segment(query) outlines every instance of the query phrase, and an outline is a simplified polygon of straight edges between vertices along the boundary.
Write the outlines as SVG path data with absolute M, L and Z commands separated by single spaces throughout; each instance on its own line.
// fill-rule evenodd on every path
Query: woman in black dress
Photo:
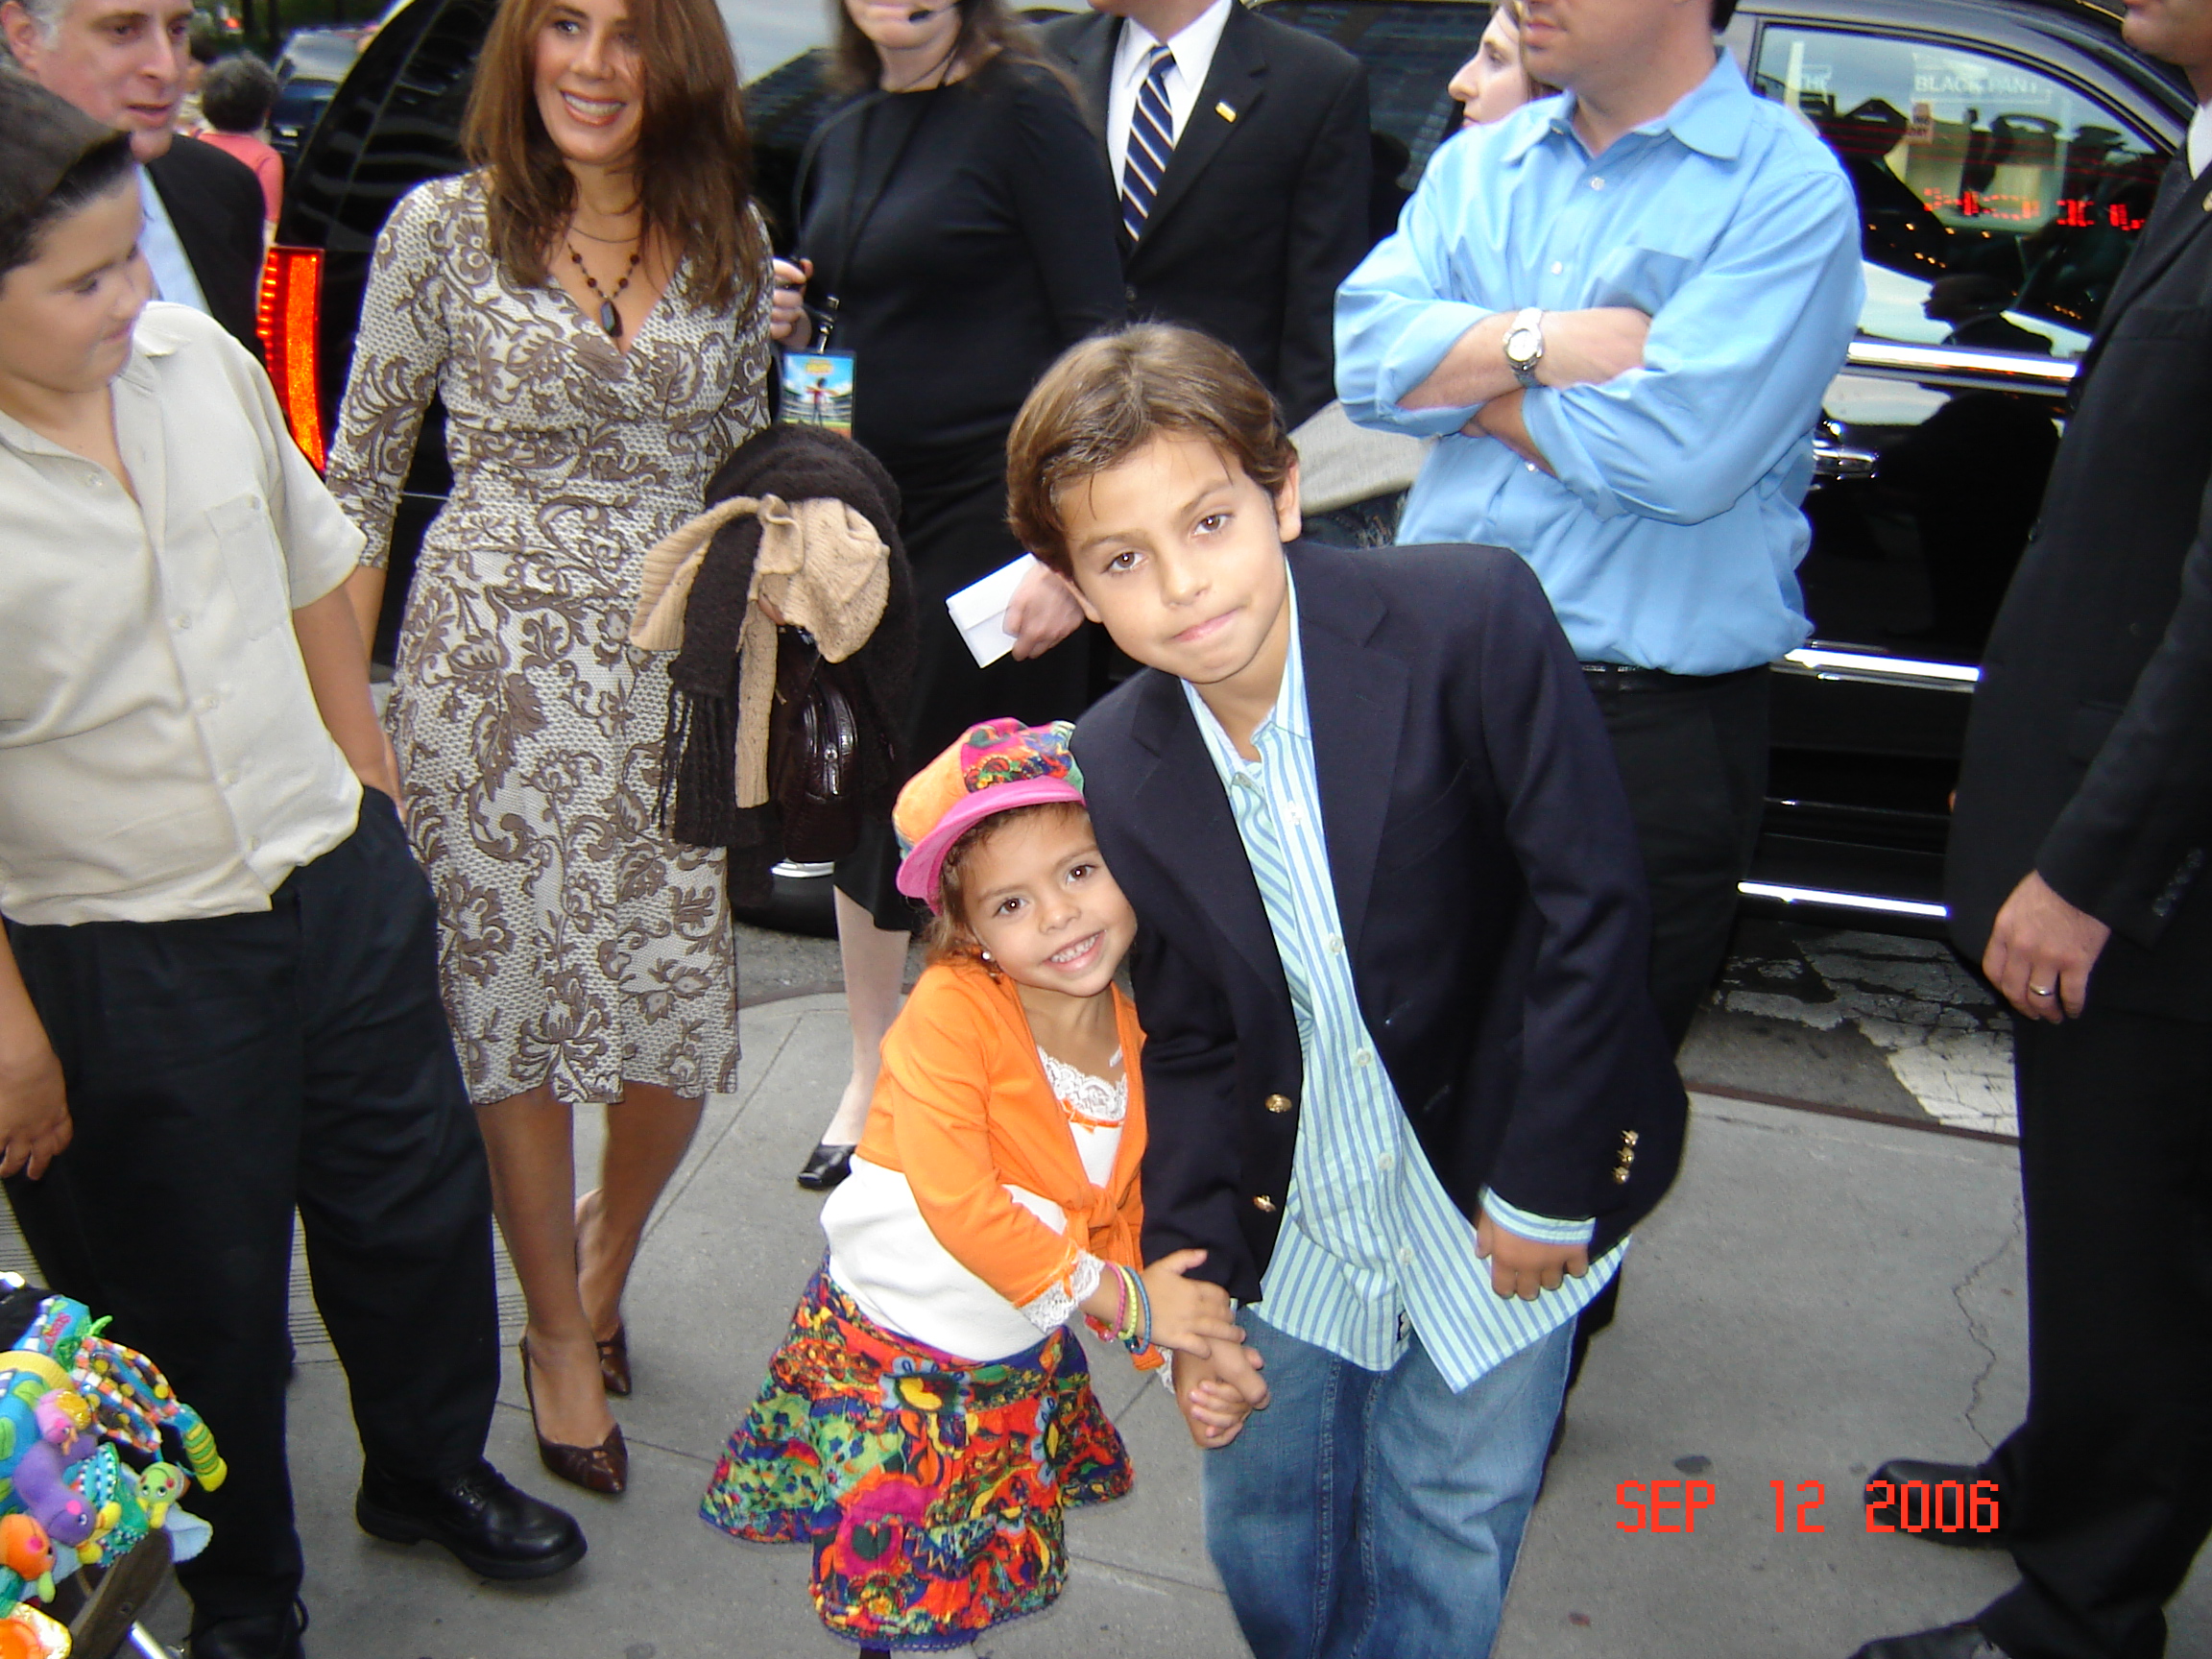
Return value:
M 1008 713 L 1034 724 L 1077 715 L 1086 702 L 1091 661 L 1073 599 L 1049 572 L 1036 572 L 1008 613 L 1016 655 L 979 669 L 945 610 L 946 597 L 1021 556 L 1005 522 L 1004 441 L 1018 409 L 1041 373 L 1070 345 L 1124 318 L 1116 197 L 1098 146 L 1062 76 L 1043 63 L 998 0 L 844 0 L 839 59 L 856 92 L 820 130 L 800 181 L 800 262 L 781 262 L 773 333 L 787 349 L 812 346 L 854 354 L 853 436 L 881 460 L 902 492 L 902 536 L 913 567 L 921 631 L 914 696 L 903 738 L 909 760 L 937 754 L 973 722 Z M 874 1088 L 880 1040 L 896 1009 L 913 912 L 892 884 L 897 853 L 888 824 L 875 825 L 836 872 L 839 934 L 854 1043 L 853 1077 L 801 1184 L 827 1188 L 841 1179 Z

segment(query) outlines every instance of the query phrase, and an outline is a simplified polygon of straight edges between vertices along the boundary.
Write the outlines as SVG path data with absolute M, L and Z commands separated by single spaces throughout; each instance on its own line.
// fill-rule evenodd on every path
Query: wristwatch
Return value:
M 1504 337 L 1503 345 L 1503 354 L 1519 384 L 1524 388 L 1537 386 L 1536 369 L 1544 354 L 1542 325 L 1543 311 L 1530 306 L 1518 312 Z

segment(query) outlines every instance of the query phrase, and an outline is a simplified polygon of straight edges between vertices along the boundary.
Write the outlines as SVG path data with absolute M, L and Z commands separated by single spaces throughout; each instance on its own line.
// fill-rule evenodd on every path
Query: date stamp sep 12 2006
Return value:
M 1867 1532 L 1996 1532 L 2000 1527 L 1999 1490 L 1995 1481 L 1893 1482 L 1876 1479 L 1865 1485 L 1864 1525 Z M 1693 1479 L 1620 1482 L 1616 1488 L 1616 1503 L 1628 1513 L 1615 1523 L 1618 1530 L 1632 1533 L 1695 1533 L 1699 1513 L 1714 1507 L 1720 1499 L 1716 1481 Z M 1773 1528 L 1776 1532 L 1821 1533 L 1829 1529 L 1817 1515 L 1828 1495 L 1819 1480 L 1791 1481 L 1771 1480 Z

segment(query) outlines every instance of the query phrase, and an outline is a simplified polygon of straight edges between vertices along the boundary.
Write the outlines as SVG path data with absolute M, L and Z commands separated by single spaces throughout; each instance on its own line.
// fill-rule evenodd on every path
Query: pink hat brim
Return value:
M 1022 806 L 1058 803 L 1084 805 L 1083 793 L 1062 777 L 1039 777 L 994 784 L 964 797 L 946 812 L 941 821 L 907 853 L 897 872 L 896 884 L 901 894 L 926 902 L 933 912 L 942 912 L 940 888 L 944 863 L 952 846 L 967 830 L 989 816 Z

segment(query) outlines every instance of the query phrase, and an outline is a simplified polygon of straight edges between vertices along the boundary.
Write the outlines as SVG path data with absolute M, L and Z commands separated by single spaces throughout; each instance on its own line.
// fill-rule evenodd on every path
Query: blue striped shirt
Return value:
M 1628 1241 L 1533 1302 L 1498 1296 L 1487 1264 L 1476 1257 L 1474 1227 L 1452 1201 L 1419 1145 L 1359 1010 L 1329 868 L 1293 591 L 1289 646 L 1277 701 L 1251 739 L 1261 758 L 1244 760 L 1194 687 L 1184 684 L 1194 718 L 1223 783 L 1272 927 L 1292 1002 L 1304 1064 L 1303 1114 L 1278 1242 L 1262 1279 L 1262 1310 L 1271 1326 L 1373 1372 L 1395 1365 L 1414 1330 L 1449 1385 L 1458 1391 L 1575 1315 L 1613 1276 Z M 1559 1243 L 1586 1243 L 1594 1224 L 1532 1216 L 1484 1190 L 1480 1201 L 1493 1221 L 1527 1238 Z

